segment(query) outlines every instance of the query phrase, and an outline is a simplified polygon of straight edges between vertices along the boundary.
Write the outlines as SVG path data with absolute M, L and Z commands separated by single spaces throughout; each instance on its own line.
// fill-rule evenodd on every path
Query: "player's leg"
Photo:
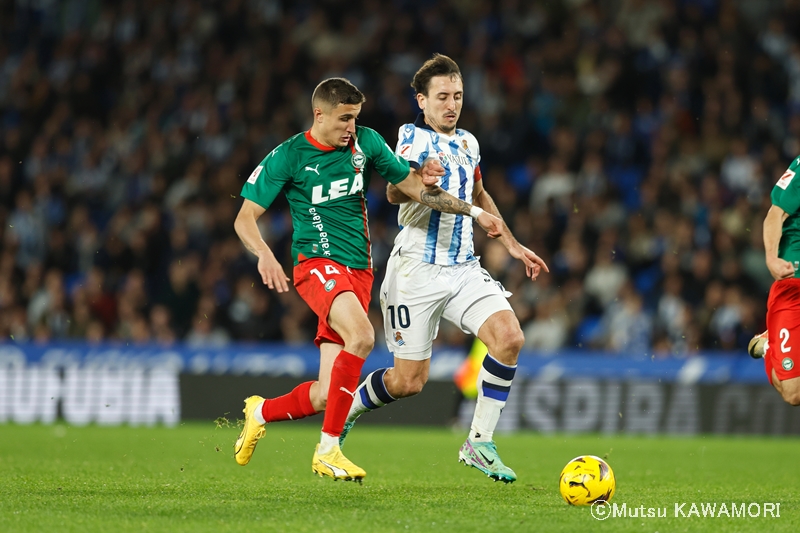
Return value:
M 327 343 L 320 346 L 321 353 L 320 364 L 320 381 L 308 381 L 300 384 L 287 394 L 276 398 L 266 399 L 260 396 L 251 396 L 245 400 L 243 428 L 234 445 L 234 456 L 237 463 L 243 466 L 249 463 L 259 440 L 265 435 L 265 423 L 305 418 L 324 410 L 332 361 Z
M 438 330 L 438 323 L 444 308 L 444 303 L 449 296 L 449 287 L 438 282 L 442 267 L 395 255 L 389 258 L 385 277 L 380 289 L 385 338 L 389 351 L 394 354 L 394 367 L 378 369 L 366 377 L 359 386 L 354 397 L 339 441 L 341 446 L 358 418 L 364 413 L 384 406 L 400 398 L 410 396 L 419 392 L 427 381 L 430 364 L 431 346 Z
M 517 478 L 513 470 L 505 465 L 499 456 L 492 436 L 508 397 L 516 370 L 518 356 L 524 342 L 524 338 L 519 323 L 506 299 L 505 292 L 500 285 L 493 281 L 488 273 L 476 264 L 464 268 L 460 274 L 459 291 L 448 304 L 444 316 L 467 332 L 474 334 L 487 346 L 488 352 L 483 361 L 477 379 L 478 397 L 469 435 L 459 451 L 459 460 L 480 470 L 496 481 L 513 482 Z
M 327 357 L 333 362 L 330 368 L 329 384 L 327 391 L 325 414 L 321 436 L 312 460 L 312 471 L 320 476 L 327 476 L 339 479 L 360 481 L 366 476 L 366 472 L 346 458 L 340 450 L 339 440 L 358 382 L 364 361 L 374 345 L 374 331 L 364 308 L 354 292 L 342 292 L 333 300 L 328 317 L 328 324 L 343 340 L 342 349 L 333 357 L 333 346 L 324 345 Z M 319 388 L 324 391 L 324 384 Z M 325 378 L 321 374 L 321 382 Z
M 430 356 L 426 353 L 427 357 L 421 360 L 409 359 L 394 357 L 394 366 L 386 370 L 383 379 L 387 392 L 394 398 L 398 399 L 412 396 L 421 392 L 428 379 L 430 367 Z
M 345 439 L 355 424 L 356 420 L 364 413 L 383 407 L 399 399 L 419 394 L 427 381 L 430 367 L 430 351 L 424 359 L 418 360 L 394 358 L 394 366 L 389 368 L 382 368 L 372 372 L 365 378 L 359 386 L 354 397 L 339 440 L 340 447 L 343 447 Z
M 800 377 L 792 378 L 781 381 L 777 376 L 774 368 L 772 371 L 772 383 L 783 399 L 792 406 L 800 406 Z
M 507 400 L 515 373 L 519 353 L 524 343 L 524 337 L 519 323 L 513 311 L 503 310 L 493 313 L 479 328 L 477 337 L 486 345 L 488 351 L 478 375 L 477 382 L 478 400 L 469 438 L 474 441 L 491 441 L 501 412 Z
M 326 410 L 328 393 L 330 386 L 331 373 L 335 361 L 340 352 L 344 349 L 344 345 L 329 341 L 324 341 L 320 343 L 320 365 L 318 379 L 310 389 L 310 398 L 313 406 L 318 412 Z

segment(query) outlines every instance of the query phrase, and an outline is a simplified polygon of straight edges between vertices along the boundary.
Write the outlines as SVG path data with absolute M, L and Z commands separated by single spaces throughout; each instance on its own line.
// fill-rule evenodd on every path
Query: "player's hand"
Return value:
M 795 272 L 793 265 L 789 262 L 778 257 L 768 257 L 766 261 L 767 266 L 771 274 L 775 280 L 780 280 L 792 277 L 794 276 Z
M 420 173 L 423 185 L 429 188 L 432 188 L 437 186 L 439 182 L 439 178 L 445 174 L 445 171 L 438 159 L 434 158 L 429 158 L 424 161 L 422 166 L 420 169 Z
M 549 274 L 549 269 L 546 264 L 538 255 L 528 248 L 516 242 L 508 248 L 509 254 L 513 257 L 520 260 L 525 264 L 526 270 L 526 275 L 534 281 L 537 277 L 542 269 Z
M 487 232 L 488 237 L 495 239 L 508 235 L 510 235 L 508 229 L 503 220 L 485 211 L 480 214 L 476 220 L 481 227 Z
M 282 267 L 270 250 L 260 254 L 257 267 L 263 283 L 271 289 L 277 289 L 278 293 L 288 292 L 288 283 L 289 279 L 285 274 Z

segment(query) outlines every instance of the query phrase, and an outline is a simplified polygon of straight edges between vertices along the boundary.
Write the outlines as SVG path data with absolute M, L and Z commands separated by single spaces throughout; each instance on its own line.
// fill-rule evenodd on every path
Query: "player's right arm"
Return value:
M 794 268 L 790 262 L 780 258 L 778 254 L 783 224 L 789 215 L 780 207 L 776 205 L 772 205 L 768 212 L 763 224 L 763 239 L 765 248 L 766 260 L 766 264 L 771 274 L 775 280 L 780 280 L 792 277 L 794 276 Z
M 234 229 L 246 248 L 252 253 L 258 257 L 258 271 L 264 284 L 280 293 L 288 291 L 288 279 L 282 267 L 275 257 L 273 253 L 261 236 L 257 223 L 258 218 L 267 210 L 249 199 L 245 199 L 234 223 Z
M 259 258 L 257 267 L 263 283 L 271 289 L 276 289 L 279 293 L 288 291 L 288 279 L 280 264 L 261 236 L 257 222 L 291 178 L 292 162 L 288 159 L 293 152 L 290 148 L 292 138 L 271 151 L 253 171 L 243 186 L 241 196 L 245 199 L 234 223 L 235 231 L 247 249 Z

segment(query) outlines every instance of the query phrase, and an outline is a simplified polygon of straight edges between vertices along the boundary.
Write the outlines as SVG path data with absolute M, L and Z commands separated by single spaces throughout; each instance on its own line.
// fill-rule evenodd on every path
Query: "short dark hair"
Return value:
M 449 76 L 451 79 L 457 77 L 463 81 L 463 77 L 457 63 L 449 57 L 445 55 L 436 53 L 430 59 L 426 61 L 416 73 L 411 83 L 411 87 L 418 93 L 426 96 L 429 89 L 431 78 L 439 76 Z
M 333 108 L 339 105 L 356 105 L 364 103 L 366 99 L 362 92 L 353 84 L 348 80 L 344 78 L 330 78 L 324 80 L 318 84 L 313 93 L 312 98 L 312 108 L 317 107 L 321 104 L 326 104 Z

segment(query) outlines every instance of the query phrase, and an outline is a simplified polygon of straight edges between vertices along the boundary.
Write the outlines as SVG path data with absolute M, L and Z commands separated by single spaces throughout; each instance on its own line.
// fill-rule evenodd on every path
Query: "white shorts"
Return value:
M 512 309 L 507 300 L 509 293 L 482 268 L 478 260 L 451 266 L 445 266 L 426 263 L 396 253 L 389 258 L 385 277 L 381 286 L 380 297 L 387 347 L 397 358 L 411 360 L 424 360 L 430 358 L 433 341 L 438 334 L 439 322 L 442 317 L 457 326 L 466 333 L 477 335 L 479 329 L 490 316 L 500 311 Z

